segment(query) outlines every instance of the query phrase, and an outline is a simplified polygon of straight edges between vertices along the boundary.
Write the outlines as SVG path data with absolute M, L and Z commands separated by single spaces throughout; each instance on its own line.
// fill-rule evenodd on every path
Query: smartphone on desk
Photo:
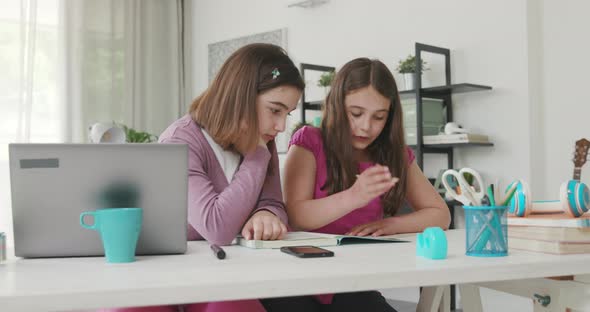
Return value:
M 288 247 L 281 247 L 280 250 L 285 253 L 293 255 L 297 257 L 304 258 L 330 257 L 334 257 L 334 252 L 321 248 L 313 246 L 292 246 Z

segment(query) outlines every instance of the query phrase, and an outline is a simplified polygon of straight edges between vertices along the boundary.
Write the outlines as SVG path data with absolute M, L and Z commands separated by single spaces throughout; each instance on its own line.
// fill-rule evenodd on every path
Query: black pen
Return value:
M 216 257 L 221 260 L 222 258 L 223 260 L 226 256 L 226 254 L 224 250 L 219 246 L 215 244 L 211 244 L 210 247 Z

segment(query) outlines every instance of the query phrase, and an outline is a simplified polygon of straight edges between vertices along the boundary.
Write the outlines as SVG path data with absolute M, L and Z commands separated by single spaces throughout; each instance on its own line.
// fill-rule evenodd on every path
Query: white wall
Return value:
M 530 179 L 529 107 L 526 18 L 527 8 L 525 0 L 480 1 L 458 0 L 436 1 L 399 1 L 377 0 L 370 1 L 334 0 L 316 9 L 286 8 L 293 1 L 279 0 L 261 0 L 251 1 L 220 0 L 216 1 L 197 1 L 194 7 L 194 26 L 193 31 L 195 96 L 207 86 L 207 44 L 280 28 L 288 28 L 288 51 L 295 62 L 339 66 L 356 57 L 366 56 L 381 59 L 393 72 L 399 59 L 414 51 L 414 43 L 418 42 L 451 48 L 453 82 L 469 82 L 493 86 L 495 90 L 454 96 L 455 120 L 474 132 L 488 134 L 496 145 L 491 148 L 456 149 L 456 167 L 471 166 L 481 170 L 489 183 L 500 177 L 505 184 L 517 177 Z M 427 155 L 425 170 L 428 176 L 434 176 L 446 163 L 439 156 Z M 437 81 L 441 80 L 431 76 L 438 71 L 434 68 L 425 74 L 424 80 Z
M 531 160 L 529 166 L 529 170 L 531 170 L 531 191 L 539 197 L 544 194 L 546 195 L 542 197 L 550 196 L 544 190 L 544 181 L 546 180 L 545 159 L 544 149 L 546 137 L 546 130 L 544 126 L 544 99 L 542 95 L 543 85 L 543 23 L 543 5 L 542 1 L 531 0 L 526 2 L 528 7 L 527 11 L 528 51 L 528 79 L 529 83 L 528 87 L 530 108 L 529 112 L 530 124 Z M 534 169 L 539 167 L 539 171 Z
M 574 150 L 575 141 L 583 137 L 590 139 L 590 97 L 585 93 L 589 90 L 590 76 L 590 61 L 588 61 L 588 51 L 590 51 L 590 42 L 587 38 L 590 27 L 590 20 L 587 15 L 590 10 L 590 2 L 581 0 L 563 1 L 544 0 L 542 11 L 543 28 L 542 57 L 543 76 L 542 101 L 544 133 L 546 139 L 543 148 L 540 152 L 544 154 L 545 175 L 541 191 L 555 199 L 559 191 L 559 187 L 562 182 L 572 178 L 573 170 L 572 154 Z M 586 164 L 582 171 L 582 181 L 590 185 L 590 164 Z
M 399 59 L 414 51 L 414 41 L 451 49 L 453 83 L 468 82 L 493 86 L 493 91 L 454 96 L 455 120 L 474 132 L 488 134 L 495 144 L 493 148 L 456 149 L 456 167 L 471 166 L 482 171 L 488 183 L 498 179 L 506 183 L 517 177 L 529 181 L 536 199 L 556 198 L 559 183 L 571 177 L 574 141 L 582 137 L 590 138 L 590 108 L 583 93 L 589 80 L 590 63 L 585 56 L 590 48 L 590 41 L 586 40 L 590 22 L 585 16 L 590 10 L 590 3 L 583 1 L 526 0 L 476 1 L 465 0 L 423 1 L 401 0 L 397 1 L 377 0 L 370 1 L 334 0 L 316 9 L 286 8 L 291 0 L 260 0 L 252 1 L 220 0 L 197 2 L 194 8 L 195 25 L 193 29 L 195 96 L 207 86 L 207 44 L 256 33 L 283 28 L 288 29 L 288 51 L 294 61 L 339 67 L 352 58 L 363 56 L 379 58 L 393 71 Z M 484 298 L 484 306 L 497 311 L 497 302 L 506 302 L 505 310 L 531 310 L 530 301 L 489 291 Z M 431 177 L 445 164 L 439 156 L 427 155 L 425 172 Z M 434 69 L 423 76 L 426 81 L 439 82 L 433 75 L 439 70 Z M 582 181 L 590 182 L 590 170 L 586 169 L 582 176 Z M 401 298 L 408 297 L 406 293 L 400 291 Z M 393 292 L 389 297 L 400 298 Z

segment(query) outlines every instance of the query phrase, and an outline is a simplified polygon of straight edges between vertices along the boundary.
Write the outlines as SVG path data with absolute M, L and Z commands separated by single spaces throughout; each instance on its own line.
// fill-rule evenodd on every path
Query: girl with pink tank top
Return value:
M 284 187 L 290 226 L 298 230 L 364 236 L 368 235 L 377 236 L 421 231 L 428 227 L 435 226 L 447 229 L 450 222 L 450 213 L 445 203 L 415 163 L 413 151 L 405 145 L 400 99 L 393 75 L 381 61 L 359 58 L 346 63 L 337 73 L 325 102 L 321 126 L 317 128 L 305 126 L 292 135 L 284 172 L 285 176 Z M 356 293 L 317 295 L 309 298 L 306 311 L 395 311 L 377 291 Z M 296 311 L 289 308 L 291 298 L 279 298 L 266 305 L 268 311 Z M 396 212 L 405 201 L 410 205 L 414 212 L 397 217 Z

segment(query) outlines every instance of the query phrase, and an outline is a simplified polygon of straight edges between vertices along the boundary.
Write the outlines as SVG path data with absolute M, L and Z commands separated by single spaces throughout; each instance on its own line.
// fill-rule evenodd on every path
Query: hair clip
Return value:
M 271 73 L 272 73 L 272 79 L 276 79 L 279 75 L 280 77 L 280 70 L 279 72 L 278 68 L 274 68 Z

